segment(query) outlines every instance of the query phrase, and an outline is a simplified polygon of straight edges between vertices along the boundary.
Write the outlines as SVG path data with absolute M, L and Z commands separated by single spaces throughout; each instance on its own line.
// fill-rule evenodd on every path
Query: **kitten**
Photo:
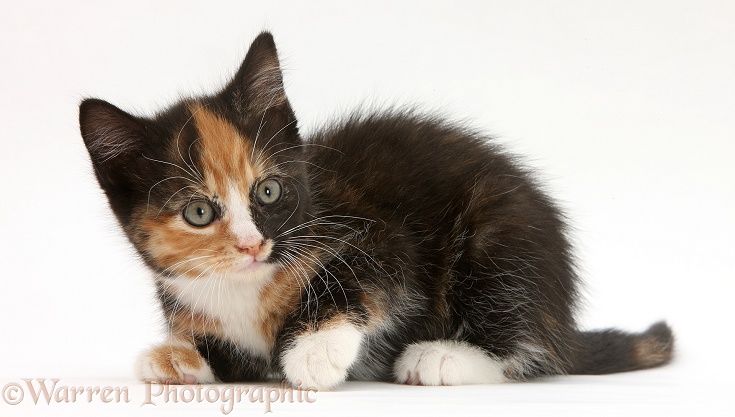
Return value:
M 303 140 L 285 93 L 276 48 L 270 33 L 258 35 L 232 82 L 215 95 L 184 100 L 152 118 L 136 117 L 98 99 L 85 99 L 80 106 L 80 128 L 98 179 L 121 226 L 144 261 L 155 273 L 155 284 L 167 324 L 168 339 L 140 356 L 135 369 L 140 379 L 171 383 L 209 383 L 219 381 L 258 381 L 275 376 L 305 387 L 328 389 L 350 379 L 429 385 L 492 383 L 562 374 L 599 374 L 654 367 L 671 360 L 674 340 L 669 326 L 658 322 L 639 335 L 613 330 L 590 332 L 576 330 L 574 318 L 579 286 L 561 212 L 521 166 L 486 137 L 440 119 L 404 111 L 354 115 Z

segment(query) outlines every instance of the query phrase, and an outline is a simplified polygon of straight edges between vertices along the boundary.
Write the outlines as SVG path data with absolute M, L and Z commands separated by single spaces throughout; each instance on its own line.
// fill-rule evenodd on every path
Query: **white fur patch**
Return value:
M 335 327 L 305 334 L 297 337 L 291 347 L 284 352 L 282 359 L 283 367 L 287 380 L 296 386 L 300 385 L 305 388 L 320 389 L 329 389 L 345 381 L 350 367 L 356 360 L 364 335 L 354 326 L 350 324 L 342 324 Z
M 418 385 L 460 385 L 500 383 L 506 381 L 502 363 L 490 357 L 477 347 L 465 342 L 444 340 L 422 342 L 408 345 L 394 365 L 394 373 L 397 382 Z
M 263 239 L 262 235 L 255 224 L 252 217 L 249 206 L 249 201 L 247 201 L 247 196 L 242 195 L 238 190 L 236 184 L 231 183 L 225 198 L 225 202 L 228 209 L 227 214 L 231 219 L 231 231 L 236 237 L 239 245 L 250 245 L 259 244 Z
M 249 274 L 242 276 L 212 275 L 195 279 L 184 277 L 163 278 L 168 292 L 172 293 L 179 301 L 188 305 L 191 310 L 219 320 L 224 333 L 236 344 L 261 357 L 269 357 L 271 346 L 262 336 L 260 318 L 260 293 L 264 286 L 271 280 L 276 269 L 274 265 L 264 264 Z
M 200 357 L 199 366 L 195 367 L 190 366 L 178 359 L 176 354 L 172 347 L 180 347 L 196 351 L 194 346 L 184 342 L 174 341 L 170 341 L 163 345 L 154 347 L 141 353 L 135 363 L 135 374 L 140 380 L 164 383 L 187 384 L 203 384 L 216 382 L 216 379 L 206 361 Z M 171 353 L 167 363 L 160 363 L 160 355 L 155 352 L 162 350 L 171 349 Z M 175 374 L 173 376 L 170 369 L 173 369 Z

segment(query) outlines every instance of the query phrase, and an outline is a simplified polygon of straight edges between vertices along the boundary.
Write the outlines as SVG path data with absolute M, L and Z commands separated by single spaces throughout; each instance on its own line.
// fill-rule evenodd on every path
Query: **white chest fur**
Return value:
M 273 278 L 275 267 L 269 266 L 263 266 L 256 273 L 243 276 L 217 275 L 205 276 L 194 279 L 185 277 L 171 277 L 164 280 L 167 292 L 176 297 L 178 301 L 194 312 L 203 314 L 219 321 L 224 335 L 231 341 L 254 354 L 265 358 L 269 355 L 271 346 L 264 338 L 261 332 L 260 297 L 261 291 Z

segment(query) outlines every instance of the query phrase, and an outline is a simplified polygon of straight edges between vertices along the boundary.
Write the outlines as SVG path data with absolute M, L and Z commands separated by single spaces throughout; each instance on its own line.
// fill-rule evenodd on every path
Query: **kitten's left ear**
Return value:
M 80 129 L 84 141 L 89 153 L 101 186 L 108 192 L 115 192 L 125 189 L 131 188 L 136 181 L 133 167 L 151 136 L 150 130 L 147 123 L 143 119 L 132 116 L 113 105 L 105 101 L 97 99 L 86 99 L 80 104 L 79 115 Z
M 224 92 L 233 101 L 234 107 L 242 113 L 258 114 L 273 108 L 290 111 L 290 107 L 285 94 L 282 73 L 275 44 L 272 35 L 267 32 L 262 32 L 253 42 L 243 62 L 234 79 Z

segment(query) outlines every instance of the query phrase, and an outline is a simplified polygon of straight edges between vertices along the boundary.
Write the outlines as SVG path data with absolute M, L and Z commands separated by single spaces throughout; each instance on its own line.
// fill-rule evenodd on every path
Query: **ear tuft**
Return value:
M 118 158 L 142 147 L 145 135 L 145 127 L 135 118 L 111 104 L 99 99 L 86 99 L 81 103 L 79 117 L 81 133 L 92 160 L 97 165 Z
M 286 105 L 287 101 L 284 89 L 283 78 L 277 51 L 272 35 L 267 32 L 262 32 L 253 42 L 245 58 L 232 83 L 226 91 L 232 94 L 235 106 L 239 111 L 260 113 L 270 108 Z

